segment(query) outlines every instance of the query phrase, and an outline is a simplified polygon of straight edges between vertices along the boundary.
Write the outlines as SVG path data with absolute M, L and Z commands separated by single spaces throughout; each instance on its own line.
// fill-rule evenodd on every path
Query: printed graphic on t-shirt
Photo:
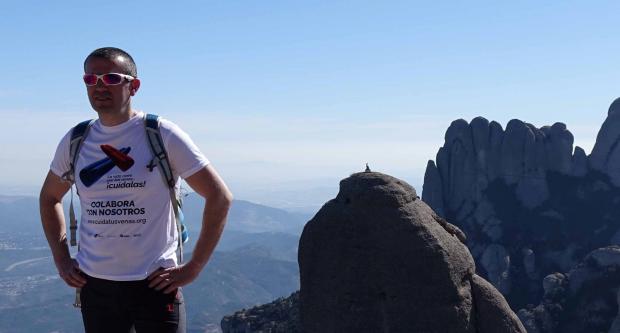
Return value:
M 90 187 L 107 175 L 105 182 L 105 188 L 109 190 L 132 188 L 144 188 L 146 184 L 146 180 L 140 181 L 135 181 L 133 173 L 126 173 L 135 163 L 134 159 L 128 155 L 132 148 L 129 146 L 118 149 L 108 144 L 104 144 L 99 147 L 106 157 L 88 165 L 80 171 L 79 176 L 82 182 L 86 187 Z M 85 223 L 96 225 L 116 225 L 145 224 L 147 221 L 145 217 L 146 211 L 144 207 L 137 207 L 135 200 L 102 200 L 90 202 L 90 207 L 86 208 L 86 213 L 88 217 Z M 107 235 L 99 233 L 91 235 L 95 238 L 119 238 L 141 237 L 140 233 L 128 234 L 114 234 Z M 115 173 L 107 174 L 116 167 L 124 173 Z
M 94 225 L 130 225 L 135 224 L 142 225 L 147 223 L 147 219 L 145 218 L 146 210 L 144 207 L 139 207 L 133 200 L 117 201 L 114 200 L 110 201 L 92 201 L 89 206 L 91 207 L 85 209 L 87 217 L 85 221 L 86 223 Z M 133 234 L 131 235 L 121 235 L 121 237 L 140 237 L 142 234 Z M 93 236 L 103 237 L 103 235 L 96 235 Z
M 89 187 L 114 168 L 115 166 L 124 172 L 130 169 L 134 165 L 134 160 L 127 154 L 131 151 L 131 147 L 124 147 L 119 150 L 109 145 L 100 145 L 101 150 L 108 156 L 87 166 L 80 171 L 79 176 L 83 184 L 87 187 Z

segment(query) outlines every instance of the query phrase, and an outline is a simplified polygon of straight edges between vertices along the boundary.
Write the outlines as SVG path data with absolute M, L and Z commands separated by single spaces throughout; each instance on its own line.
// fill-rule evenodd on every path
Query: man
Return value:
M 71 130 L 60 142 L 40 194 L 40 207 L 42 223 L 59 274 L 68 286 L 81 289 L 82 315 L 86 332 L 128 332 L 133 326 L 137 332 L 177 332 L 179 321 L 184 322 L 184 307 L 179 289 L 195 280 L 208 261 L 221 235 L 232 199 L 232 195 L 221 178 L 187 135 L 171 122 L 161 119 L 160 131 L 178 187 L 178 177 L 183 178 L 194 191 L 206 199 L 201 229 L 191 259 L 181 265 L 176 256 L 178 234 L 169 190 L 153 160 L 146 134 L 144 123 L 145 114 L 132 108 L 131 99 L 138 91 L 140 86 L 135 63 L 130 55 L 121 49 L 107 47 L 93 51 L 84 62 L 84 80 L 90 104 L 98 115 L 82 144 L 74 170 L 74 178 L 81 202 L 81 218 L 79 230 L 80 245 L 75 260 L 70 256 L 61 201 L 72 185 L 63 177 L 71 168 L 69 149 Z

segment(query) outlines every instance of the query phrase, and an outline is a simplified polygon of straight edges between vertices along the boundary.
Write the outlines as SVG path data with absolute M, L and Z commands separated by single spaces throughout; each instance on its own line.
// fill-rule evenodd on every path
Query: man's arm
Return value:
M 80 274 L 77 262 L 71 258 L 67 241 L 65 223 L 62 204 L 62 197 L 67 193 L 70 188 L 70 183 L 63 180 L 52 172 L 49 171 L 40 193 L 39 199 L 41 220 L 45 234 L 54 258 L 54 262 L 62 279 L 71 287 L 81 287 L 87 282 Z
M 206 199 L 202 220 L 202 226 L 201 231 L 191 258 L 185 265 L 175 268 L 161 269 L 156 271 L 149 276 L 150 283 L 149 286 L 159 290 L 165 289 L 165 293 L 172 292 L 177 288 L 190 283 L 197 277 L 207 263 L 213 252 L 218 242 L 223 231 L 229 209 L 232 203 L 232 194 L 219 176 L 216 171 L 211 165 L 208 165 L 185 180 L 194 191 Z

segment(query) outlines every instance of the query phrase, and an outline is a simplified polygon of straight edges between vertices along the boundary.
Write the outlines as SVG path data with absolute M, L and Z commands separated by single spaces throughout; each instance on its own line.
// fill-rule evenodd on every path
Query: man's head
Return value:
M 93 58 L 100 58 L 110 60 L 117 60 L 120 64 L 123 71 L 120 73 L 129 75 L 137 79 L 137 68 L 135 63 L 132 57 L 125 51 L 121 49 L 113 47 L 103 47 L 105 48 L 100 48 L 93 51 L 87 56 L 84 62 L 84 68 L 86 72 L 87 63 Z
M 98 113 L 115 114 L 129 114 L 131 108 L 130 103 L 131 96 L 134 96 L 140 86 L 140 82 L 137 76 L 137 71 L 135 63 L 132 57 L 126 52 L 120 49 L 111 47 L 107 47 L 97 49 L 89 54 L 84 61 L 84 71 L 86 75 L 92 74 L 99 75 L 114 73 L 129 75 L 131 78 L 124 76 L 119 84 L 105 84 L 103 78 L 98 78 L 93 85 L 87 85 L 87 92 L 91 105 Z

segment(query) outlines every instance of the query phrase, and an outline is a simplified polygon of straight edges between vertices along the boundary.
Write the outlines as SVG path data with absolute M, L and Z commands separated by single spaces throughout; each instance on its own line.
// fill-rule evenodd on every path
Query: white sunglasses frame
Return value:
M 129 82 L 130 82 L 136 78 L 134 77 L 126 74 L 118 73 L 110 72 L 112 73 L 99 74 L 101 75 L 95 74 L 84 74 L 83 76 L 83 80 L 88 75 L 95 75 L 97 78 L 96 83 L 92 85 L 86 84 L 85 80 L 84 82 L 86 86 L 96 86 L 98 83 L 100 79 L 103 84 L 107 86 L 110 85 L 119 85 L 123 83 L 122 79 L 119 83 L 115 84 L 106 84 L 102 79 L 103 76 L 112 74 L 121 76 L 121 77 Z

